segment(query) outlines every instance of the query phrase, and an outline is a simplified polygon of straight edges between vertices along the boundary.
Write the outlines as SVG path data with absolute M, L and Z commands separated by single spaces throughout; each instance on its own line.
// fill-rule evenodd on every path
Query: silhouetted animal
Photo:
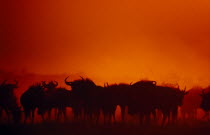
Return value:
M 131 84 L 122 83 L 118 84 L 114 84 L 108 85 L 108 82 L 105 86 L 104 84 L 104 92 L 103 97 L 104 97 L 102 105 L 102 109 L 104 116 L 104 117 L 108 117 L 108 121 L 110 122 L 112 118 L 113 118 L 115 122 L 115 112 L 117 105 L 119 105 L 121 110 L 121 118 L 123 122 L 125 119 L 125 109 L 127 105 L 128 107 L 129 101 L 129 95 L 132 91 L 131 90 Z
M 172 116 L 172 122 L 175 122 L 177 120 L 178 112 L 178 107 L 182 105 L 184 96 L 189 92 L 186 92 L 186 87 L 185 90 L 180 90 L 178 86 L 178 88 L 173 87 L 161 86 L 157 86 L 156 93 L 155 91 L 157 102 L 156 101 L 157 105 L 156 103 L 157 108 L 163 113 L 163 117 L 162 124 L 163 126 L 167 118 L 168 120 L 168 124 L 170 121 L 170 112 Z
M 207 114 L 203 117 L 208 117 L 206 118 L 210 119 L 209 115 L 210 115 L 209 113 L 210 109 L 210 86 L 208 87 L 203 90 L 202 89 L 202 94 L 199 95 L 202 97 L 202 101 L 200 105 L 200 109 L 201 107 L 206 113 Z
M 49 81 L 51 82 L 47 83 L 44 81 L 42 81 L 42 86 L 45 88 L 43 102 L 41 106 L 40 106 L 38 110 L 38 114 L 42 115 L 43 119 L 44 118 L 43 114 L 44 116 L 45 112 L 48 112 L 48 119 L 52 118 L 51 117 L 51 113 L 53 108 L 55 109 L 55 115 L 56 117 L 56 112 L 58 108 L 55 107 L 53 103 L 54 102 L 55 102 L 53 98 L 55 93 L 57 89 L 56 87 L 58 86 L 58 82 L 54 81 Z
M 131 99 L 130 100 L 129 93 L 133 92 L 132 91 L 132 87 L 131 83 L 129 84 L 124 83 L 120 83 L 113 92 L 115 91 L 114 100 L 118 100 L 116 102 L 116 104 L 120 106 L 121 110 L 121 118 L 123 122 L 125 119 L 125 110 L 126 106 L 128 106 Z
M 21 96 L 20 101 L 23 107 L 25 116 L 24 123 L 26 123 L 26 120 L 30 117 L 33 124 L 34 121 L 35 109 L 39 107 L 41 107 L 42 104 L 44 99 L 44 88 L 41 83 L 36 83 L 38 84 L 35 84 L 29 87 L 28 90 L 25 91 Z
M 117 105 L 117 95 L 116 97 L 118 90 L 117 92 L 118 86 L 117 84 L 108 85 L 108 83 L 106 87 L 104 87 L 101 98 L 101 102 L 102 112 L 104 116 L 104 124 L 105 122 L 106 124 L 107 120 L 110 125 L 112 118 L 113 118 L 115 122 L 115 112 Z
M 196 119 L 197 117 L 196 118 L 197 114 L 197 109 L 201 108 L 200 107 L 201 101 L 202 101 L 202 97 L 200 96 L 202 93 L 202 88 L 200 87 L 195 87 L 193 88 L 189 90 L 188 89 L 188 94 L 184 97 L 183 101 L 183 105 L 181 107 L 181 111 L 182 117 L 184 120 L 187 116 L 188 119 Z
M 130 93 L 128 94 L 130 99 L 129 98 L 128 113 L 131 115 L 137 114 L 139 117 L 139 122 L 142 123 L 143 123 L 144 119 L 144 117 L 146 118 L 146 122 L 149 122 L 150 120 L 150 114 L 152 113 L 154 116 L 155 118 L 155 114 L 154 112 L 156 108 L 157 98 L 155 94 L 156 88 L 156 83 L 157 82 L 153 81 L 141 80 L 143 81 L 139 81 L 133 84 L 131 87 Z
M 81 77 L 81 79 L 70 82 L 67 81 L 68 77 L 65 79 L 65 83 L 70 86 L 71 86 L 72 90 L 72 108 L 74 115 L 75 119 L 78 119 L 79 115 L 80 117 L 82 113 L 82 110 L 84 110 L 84 119 L 92 119 L 94 116 L 96 119 L 96 121 L 98 121 L 100 112 L 100 108 L 101 102 L 100 104 L 101 98 L 101 93 L 102 87 L 98 86 L 91 80 L 87 78 L 85 79 Z
M 0 106 L 2 110 L 0 111 L 5 111 L 8 117 L 9 122 L 10 120 L 10 115 L 12 116 L 12 120 L 16 123 L 20 122 L 21 117 L 21 113 L 20 108 L 18 105 L 16 97 L 14 93 L 14 91 L 17 87 L 18 89 L 18 83 L 15 79 L 15 84 L 10 83 L 6 83 L 6 79 L 0 86 Z
M 60 117 L 63 113 L 63 115 L 65 119 L 67 118 L 66 115 L 66 107 L 71 107 L 72 105 L 72 99 L 71 95 L 72 97 L 71 91 L 68 90 L 64 88 L 56 88 L 56 90 L 52 93 L 48 95 L 45 94 L 44 96 L 42 105 L 38 107 L 38 113 L 42 115 L 47 111 L 49 111 L 53 108 L 57 109 L 58 112 L 57 113 L 55 117 L 58 121 Z

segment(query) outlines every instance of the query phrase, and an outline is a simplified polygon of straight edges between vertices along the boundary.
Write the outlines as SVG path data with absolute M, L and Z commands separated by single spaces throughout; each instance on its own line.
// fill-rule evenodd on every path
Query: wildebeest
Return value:
M 82 110 L 84 110 L 84 118 L 86 119 L 90 118 L 91 119 L 95 116 L 97 121 L 99 119 L 100 107 L 100 93 L 101 87 L 97 86 L 93 81 L 87 78 L 85 80 L 82 76 L 81 79 L 75 80 L 71 82 L 69 82 L 67 81 L 68 77 L 65 79 L 65 83 L 70 86 L 71 86 L 72 90 L 72 109 L 74 114 L 74 118 L 77 119 L 82 116 Z
M 131 89 L 129 93 L 128 93 L 130 100 L 129 98 L 128 113 L 131 115 L 137 114 L 139 117 L 139 122 L 142 123 L 144 119 L 144 117 L 146 118 L 146 122 L 149 122 L 151 113 L 155 115 L 154 112 L 155 111 L 156 97 L 155 93 L 156 83 L 155 81 L 143 80 L 141 81 L 139 81 L 133 84 L 130 89 Z
M 57 89 L 53 92 L 49 94 L 50 93 L 46 94 L 45 92 L 43 99 L 43 102 L 41 106 L 38 107 L 38 114 L 44 115 L 44 113 L 48 111 L 50 114 L 50 111 L 54 108 L 57 113 L 57 115 L 55 112 L 55 116 L 56 120 L 59 120 L 60 117 L 63 113 L 63 115 L 66 121 L 67 116 L 66 118 L 66 107 L 71 107 L 72 105 L 72 96 L 71 91 L 68 90 L 64 88 L 59 87 L 61 88 L 55 88 Z
M 209 118 L 210 104 L 210 86 L 202 90 L 202 94 L 199 95 L 202 97 L 202 101 L 200 105 L 200 108 L 204 110 L 206 113 L 207 114 L 203 117 L 207 117 L 209 120 L 210 116 Z
M 108 83 L 106 87 L 104 87 L 101 98 L 101 104 L 102 112 L 104 116 L 104 122 L 105 124 L 108 120 L 108 123 L 111 123 L 112 118 L 113 118 L 115 122 L 115 111 L 118 104 L 117 103 L 118 99 L 117 101 L 117 92 L 116 94 L 118 87 L 118 85 L 116 84 L 108 85 Z
M 54 81 L 50 81 L 49 83 L 46 83 L 46 81 L 42 81 L 42 86 L 46 89 L 44 90 L 43 103 L 42 102 L 41 106 L 39 106 L 38 110 L 38 114 L 42 115 L 42 118 L 44 118 L 43 114 L 44 116 L 45 112 L 48 112 L 48 117 L 50 120 L 51 114 L 51 112 L 54 107 L 56 109 L 54 105 L 53 106 L 53 102 L 55 102 L 53 98 L 57 88 L 56 87 L 58 86 L 58 82 Z M 56 113 L 56 110 L 55 111 Z
M 168 124 L 170 121 L 170 115 L 172 118 L 172 122 L 175 122 L 177 120 L 178 112 L 178 107 L 182 105 L 183 104 L 183 100 L 184 96 L 189 92 L 186 92 L 186 87 L 184 90 L 180 90 L 178 86 L 178 88 L 165 86 L 157 86 L 155 94 L 156 94 L 157 103 L 156 104 L 157 108 L 163 113 L 163 117 L 162 124 L 163 126 L 167 118 L 168 120 Z
M 129 101 L 131 100 L 129 94 L 130 93 L 132 92 L 131 85 L 132 87 L 131 83 L 129 84 L 125 83 L 121 83 L 117 85 L 117 88 L 116 86 L 114 91 L 113 89 L 114 95 L 114 99 L 117 105 L 119 105 L 121 110 L 121 118 L 123 122 L 125 119 L 125 108 L 128 107 Z
M 114 84 L 109 85 L 107 82 L 104 86 L 104 91 L 103 98 L 104 103 L 101 105 L 103 105 L 102 110 L 106 118 L 107 116 L 109 121 L 113 118 L 115 122 L 115 111 L 118 104 L 121 110 L 121 118 L 123 122 L 125 119 L 125 108 L 128 107 L 130 99 L 130 93 L 132 93 L 131 84 L 124 83 Z
M 197 111 L 200 107 L 201 101 L 202 101 L 202 97 L 199 95 L 202 94 L 202 88 L 200 87 L 194 87 L 188 90 L 188 94 L 184 97 L 183 101 L 183 105 L 181 106 L 181 110 L 182 118 L 184 119 L 188 118 L 189 119 L 196 119 L 197 117 Z
M 32 123 L 34 122 L 35 110 L 42 105 L 44 98 L 44 88 L 41 83 L 37 83 L 37 84 L 32 85 L 21 95 L 20 100 L 21 103 L 23 107 L 25 116 L 24 121 L 25 124 L 27 122 L 25 121 L 29 118 L 31 118 Z
M 10 83 L 6 83 L 6 79 L 0 86 L 0 106 L 2 110 L 0 111 L 5 111 L 8 117 L 8 120 L 10 120 L 10 115 L 11 115 L 14 122 L 17 123 L 20 121 L 21 117 L 21 111 L 19 105 L 18 107 L 17 99 L 14 92 L 15 89 L 18 88 L 18 83 L 15 79 L 15 83 L 14 84 Z

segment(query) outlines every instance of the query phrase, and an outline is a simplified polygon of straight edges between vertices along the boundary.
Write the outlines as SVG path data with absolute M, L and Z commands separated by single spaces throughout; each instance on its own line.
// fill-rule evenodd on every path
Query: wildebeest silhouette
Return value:
M 58 121 L 59 119 L 59 117 L 63 114 L 66 120 L 66 107 L 71 107 L 72 99 L 71 94 L 72 96 L 71 91 L 68 90 L 64 88 L 58 87 L 60 88 L 57 88 L 58 84 L 56 81 L 50 81 L 49 83 L 43 82 L 43 85 L 46 90 L 44 93 L 43 102 L 41 106 L 39 106 L 38 110 L 38 114 L 44 115 L 44 113 L 48 111 L 48 117 L 50 118 L 51 111 L 54 107 L 55 111 L 55 112 L 58 111 L 57 114 L 55 113 L 55 117 Z
M 125 107 L 129 105 L 130 97 L 130 93 L 132 93 L 131 84 L 121 83 L 117 84 L 113 84 L 109 85 L 107 82 L 104 86 L 103 102 L 102 111 L 103 111 L 104 117 L 108 117 L 108 121 L 110 122 L 113 117 L 114 121 L 115 121 L 115 111 L 118 104 L 121 110 L 121 118 L 124 123 L 125 117 Z
M 42 81 L 42 86 L 43 86 L 45 90 L 44 89 L 43 104 L 42 102 L 41 106 L 39 106 L 38 110 L 38 114 L 42 115 L 43 120 L 44 118 L 45 111 L 46 112 L 48 112 L 48 119 L 52 118 L 51 117 L 51 112 L 53 108 L 57 109 L 53 104 L 53 102 L 55 102 L 53 98 L 56 91 L 56 87 L 58 86 L 58 82 L 54 81 L 50 81 L 49 83 L 46 83 L 46 81 Z M 56 113 L 56 110 L 55 111 Z
M 162 124 L 163 126 L 167 118 L 168 120 L 168 124 L 170 121 L 170 116 L 172 116 L 172 120 L 173 124 L 177 119 L 178 113 L 178 107 L 182 105 L 183 104 L 183 100 L 184 96 L 189 92 L 186 92 L 186 87 L 184 90 L 180 90 L 178 86 L 178 88 L 174 87 L 164 86 L 157 86 L 155 94 L 156 94 L 157 102 L 157 108 L 163 113 L 163 117 Z
M 102 112 L 104 116 L 104 123 L 108 122 L 110 125 L 112 118 L 113 118 L 115 122 L 115 112 L 117 105 L 117 99 L 116 94 L 118 87 L 118 85 L 116 84 L 108 85 L 108 83 L 106 87 L 104 87 L 102 94 L 101 101 Z
M 82 116 L 82 110 L 84 110 L 84 119 L 93 119 L 91 118 L 95 116 L 97 122 L 98 118 L 99 120 L 100 108 L 101 103 L 100 105 L 101 98 L 100 94 L 101 94 L 102 87 L 98 86 L 91 80 L 87 78 L 85 80 L 82 76 L 81 79 L 75 80 L 71 82 L 69 82 L 67 81 L 68 77 L 65 79 L 65 83 L 70 86 L 71 86 L 72 90 L 72 109 L 74 114 L 74 118 L 77 119 Z
M 116 104 L 120 106 L 121 112 L 121 118 L 123 122 L 125 119 L 125 109 L 127 105 L 128 107 L 130 99 L 129 94 L 130 93 L 132 92 L 132 88 L 131 85 L 132 87 L 131 83 L 129 84 L 125 83 L 121 83 L 117 85 L 118 86 L 114 88 L 116 89 L 112 91 L 115 93 L 113 101 L 114 100 L 117 100 L 115 101 L 116 103 Z
M 142 80 L 135 83 L 131 86 L 131 90 L 129 95 L 130 97 L 128 108 L 128 113 L 131 115 L 137 114 L 139 117 L 139 122 L 142 124 L 144 120 L 144 116 L 146 118 L 146 122 L 149 122 L 151 113 L 155 115 L 154 112 L 156 108 L 155 104 L 157 103 L 155 96 L 156 83 L 155 81 L 143 80 Z
M 203 88 L 202 90 L 202 88 L 197 86 L 198 87 L 194 87 L 188 90 L 188 94 L 184 97 L 183 101 L 183 105 L 181 106 L 181 110 L 182 118 L 184 119 L 188 118 L 186 119 L 197 119 L 197 111 L 200 107 L 201 101 L 202 101 L 202 97 L 200 96 L 202 93 Z
M 204 110 L 206 113 L 204 117 L 207 117 L 209 121 L 210 117 L 209 115 L 210 115 L 209 113 L 210 109 L 210 86 L 208 86 L 208 87 L 202 90 L 202 94 L 199 95 L 202 97 L 201 105 L 200 103 L 200 108 Z
M 20 100 L 21 103 L 23 107 L 25 116 L 24 121 L 25 124 L 27 122 L 25 121 L 29 118 L 31 118 L 31 122 L 33 123 L 34 122 L 35 110 L 42 105 L 42 104 L 44 100 L 44 96 L 45 92 L 44 93 L 44 88 L 41 83 L 37 83 L 37 84 L 32 85 L 21 95 Z
M 16 123 L 20 122 L 21 116 L 21 111 L 19 105 L 18 107 L 17 99 L 14 92 L 15 89 L 18 88 L 18 83 L 15 79 L 15 83 L 14 84 L 12 83 L 6 83 L 6 79 L 0 86 L 0 105 L 1 111 L 5 111 L 8 117 L 9 122 L 10 120 L 10 115 L 12 116 L 12 120 Z

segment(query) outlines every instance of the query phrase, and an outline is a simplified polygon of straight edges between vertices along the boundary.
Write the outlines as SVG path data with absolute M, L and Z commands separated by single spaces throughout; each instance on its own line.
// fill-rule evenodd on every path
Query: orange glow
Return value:
M 209 50 L 210 38 L 210 2 L 207 0 L 162 0 L 156 1 L 150 0 L 146 2 L 135 0 L 87 0 L 75 0 L 77 1 L 62 0 L 58 1 L 50 0 L 43 1 L 39 0 L 23 0 L 15 1 L 6 1 L 2 11 L 1 28 L 3 28 L 3 37 L 0 41 L 0 59 L 2 72 L 11 71 L 18 72 L 25 69 L 31 73 L 49 75 L 51 74 L 58 75 L 65 73 L 65 75 L 83 75 L 93 79 L 97 83 L 101 85 L 105 82 L 130 82 L 145 78 L 155 80 L 160 84 L 163 82 L 178 83 L 183 87 L 186 85 L 189 88 L 196 85 L 206 86 L 210 84 L 209 78 L 210 74 L 209 70 L 210 66 L 210 55 Z

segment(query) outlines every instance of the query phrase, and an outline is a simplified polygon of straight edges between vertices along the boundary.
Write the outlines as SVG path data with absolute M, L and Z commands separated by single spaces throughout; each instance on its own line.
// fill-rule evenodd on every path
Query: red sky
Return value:
M 210 4 L 209 0 L 160 0 L 156 1 L 152 0 L 143 1 L 135 0 L 61 0 L 58 1 L 54 0 L 11 0 L 3 3 L 1 9 L 1 19 L 0 23 L 1 27 L 0 50 L 0 68 L 2 71 L 0 77 L 4 77 L 2 72 L 16 72 L 20 73 L 24 70 L 34 74 L 44 75 L 77 74 L 85 75 L 93 79 L 96 83 L 101 84 L 104 82 L 127 82 L 136 81 L 140 79 L 149 79 L 156 80 L 160 83 L 165 82 L 175 83 L 178 82 L 182 86 L 192 87 L 194 85 L 206 86 L 210 84 L 209 76 L 210 60 L 210 37 Z

